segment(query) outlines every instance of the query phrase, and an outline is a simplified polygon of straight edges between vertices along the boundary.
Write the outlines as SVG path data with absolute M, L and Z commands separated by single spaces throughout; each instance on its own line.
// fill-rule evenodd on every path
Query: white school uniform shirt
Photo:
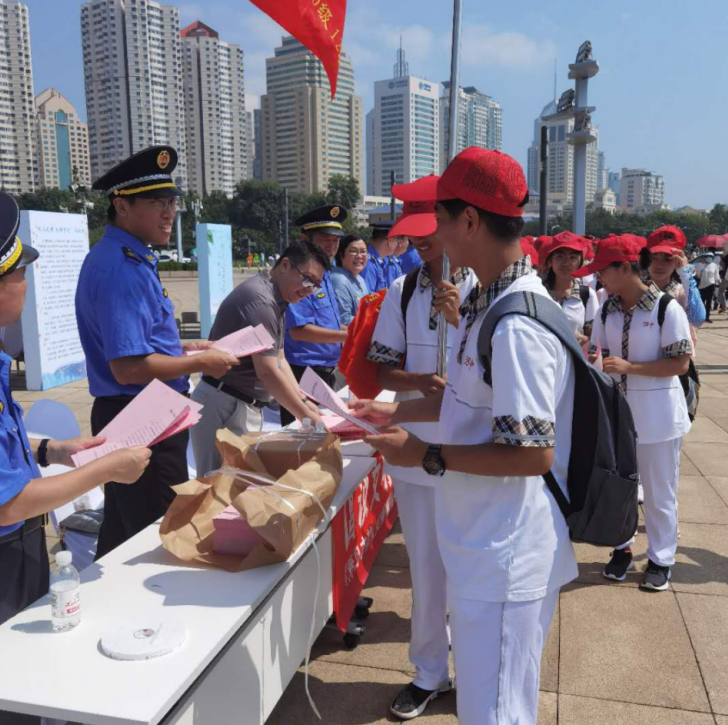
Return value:
M 528 291 L 551 298 L 526 257 L 508 267 L 496 282 L 482 292 L 477 288 L 470 296 L 448 367 L 448 380 L 441 410 L 438 440 L 444 444 L 471 445 L 490 443 L 501 445 L 555 447 L 552 472 L 565 494 L 571 439 L 574 391 L 574 372 L 571 356 L 558 339 L 535 321 L 515 314 L 504 318 L 497 325 L 492 340 L 492 387 L 483 381 L 484 369 L 478 353 L 478 337 L 489 306 L 504 293 Z M 435 484 L 437 537 L 448 576 L 449 597 L 495 602 L 536 600 L 575 579 L 578 571 L 566 521 L 541 476 L 519 477 L 495 477 L 447 471 Z
M 585 284 L 591 288 L 596 292 L 597 283 L 596 274 L 591 274 L 585 276 L 581 278 L 581 282 Z
M 374 362 L 400 367 L 404 358 L 404 370 L 408 372 L 433 374 L 437 371 L 438 344 L 438 316 L 433 307 L 433 288 L 427 268 L 423 265 L 418 275 L 417 284 L 407 309 L 406 340 L 404 323 L 401 312 L 401 302 L 405 277 L 398 278 L 390 287 L 382 305 L 367 357 Z M 432 487 L 435 479 L 420 467 L 406 468 L 385 464 L 385 471 L 395 479 Z M 402 427 L 428 443 L 438 442 L 438 423 L 406 423 Z M 467 298 L 478 280 L 470 269 L 460 269 L 451 279 L 452 283 L 459 287 L 462 301 Z M 407 400 L 424 397 L 418 390 L 395 393 L 395 401 Z M 447 324 L 447 348 L 449 357 L 457 331 L 452 325 Z
M 711 262 L 702 268 L 699 273 L 699 289 L 704 289 L 712 285 L 719 284 L 720 280 L 718 266 L 715 262 Z
M 602 310 L 598 313 L 592 333 L 590 353 L 600 345 L 604 359 L 611 356 L 635 362 L 646 362 L 692 354 L 693 350 L 689 324 L 685 311 L 676 300 L 666 306 L 664 323 L 661 329 L 658 320 L 658 303 L 663 294 L 653 283 L 631 311 L 624 313 L 619 296 L 610 296 L 604 304 L 607 311 L 606 324 L 602 325 Z M 691 427 L 683 389 L 677 375 L 669 378 L 634 375 L 612 375 L 620 383 L 626 395 L 634 419 L 639 445 L 668 441 L 686 435 Z
M 593 323 L 599 308 L 599 303 L 596 291 L 585 284 L 582 280 L 575 278 L 571 289 L 564 298 L 559 301 L 551 289 L 549 292 L 553 298 L 561 307 L 575 332 L 585 335 L 590 336 Z M 585 287 L 589 290 L 589 297 L 586 306 L 582 302 L 581 289 Z

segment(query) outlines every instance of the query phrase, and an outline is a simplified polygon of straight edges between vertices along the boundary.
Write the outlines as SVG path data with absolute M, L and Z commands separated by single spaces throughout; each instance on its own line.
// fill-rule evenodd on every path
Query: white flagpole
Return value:
M 449 96 L 450 104 L 448 150 L 447 159 L 449 164 L 457 153 L 457 146 L 459 126 L 458 121 L 459 81 L 460 53 L 462 22 L 462 0 L 454 0 L 453 31 Z M 442 377 L 446 373 L 447 350 L 447 322 L 441 312 L 438 319 L 438 352 L 437 373 Z M 447 254 L 443 251 L 442 279 L 446 281 L 450 279 L 450 264 Z

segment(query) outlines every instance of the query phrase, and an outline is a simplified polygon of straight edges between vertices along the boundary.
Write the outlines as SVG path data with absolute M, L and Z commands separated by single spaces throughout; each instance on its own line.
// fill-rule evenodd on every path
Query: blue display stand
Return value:
M 197 224 L 196 229 L 197 257 L 198 261 L 201 338 L 207 338 L 221 303 L 233 288 L 232 237 L 231 226 L 215 224 Z

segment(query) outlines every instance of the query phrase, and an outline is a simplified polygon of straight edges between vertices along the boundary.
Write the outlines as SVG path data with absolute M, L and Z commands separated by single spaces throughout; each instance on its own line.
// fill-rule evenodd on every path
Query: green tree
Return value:
M 214 191 L 202 199 L 203 206 L 200 219 L 200 223 L 230 224 L 230 210 L 231 200 L 223 191 Z M 189 204 L 187 208 L 192 208 Z
M 338 204 L 350 211 L 358 204 L 361 197 L 358 181 L 353 177 L 340 174 L 334 174 L 329 178 L 326 197 L 329 204 Z
M 713 233 L 722 235 L 728 231 L 728 207 L 723 204 L 716 204 L 708 214 L 708 218 L 711 224 Z

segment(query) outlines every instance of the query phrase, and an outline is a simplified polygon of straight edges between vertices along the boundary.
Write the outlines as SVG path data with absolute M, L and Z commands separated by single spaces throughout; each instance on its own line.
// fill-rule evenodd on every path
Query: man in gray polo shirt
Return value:
M 210 334 L 210 340 L 217 340 L 243 328 L 262 324 L 274 340 L 273 349 L 245 358 L 220 379 L 204 376 L 192 395 L 193 400 L 204 405 L 201 421 L 190 432 L 198 474 L 202 475 L 220 467 L 221 461 L 214 442 L 217 430 L 225 428 L 238 435 L 262 429 L 262 408 L 273 398 L 300 419 L 309 418 L 316 422 L 320 417 L 317 408 L 305 399 L 283 353 L 283 341 L 285 330 L 285 311 L 289 304 L 296 304 L 318 290 L 329 267 L 328 257 L 316 246 L 307 240 L 291 243 L 271 272 L 262 272 L 237 286 L 221 304 Z

